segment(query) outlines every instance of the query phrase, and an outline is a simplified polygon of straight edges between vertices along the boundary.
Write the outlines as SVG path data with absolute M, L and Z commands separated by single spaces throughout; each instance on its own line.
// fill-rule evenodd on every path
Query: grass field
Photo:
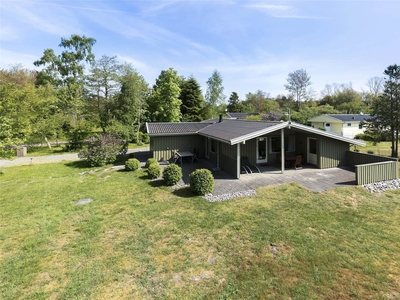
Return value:
M 295 184 L 258 189 L 257 195 L 219 203 L 210 203 L 201 197 L 192 196 L 188 189 L 174 190 L 146 179 L 144 171 L 130 172 L 119 171 L 109 168 L 82 168 L 80 162 L 4 168 L 0 177 L 0 299 L 400 299 L 400 191 L 393 191 L 382 194 L 370 194 L 360 187 L 345 187 L 321 193 L 313 193 Z M 93 202 L 82 206 L 75 205 L 76 200 L 92 197 Z
M 360 152 L 369 153 L 377 155 L 387 156 L 391 156 L 391 142 L 381 142 L 374 145 L 373 142 L 366 141 L 366 146 L 364 147 L 358 146 L 357 148 Z
M 27 155 L 35 157 L 36 156 L 54 155 L 61 154 L 75 153 L 79 152 L 79 150 L 68 152 L 65 151 L 65 145 L 62 145 L 58 146 L 54 145 L 50 150 L 47 146 L 47 145 L 43 144 L 42 146 L 32 146 L 28 147 L 27 151 Z M 144 144 L 138 145 L 134 143 L 129 143 L 128 147 L 129 149 L 133 149 L 146 147 L 150 146 L 148 144 Z

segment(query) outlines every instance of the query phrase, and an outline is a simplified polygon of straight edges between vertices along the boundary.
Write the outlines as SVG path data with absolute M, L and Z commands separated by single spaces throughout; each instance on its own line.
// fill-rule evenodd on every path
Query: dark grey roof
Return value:
M 170 135 L 191 134 L 195 134 L 200 130 L 210 125 L 212 122 L 180 122 L 178 123 L 146 123 L 147 132 L 150 136 L 163 135 Z
M 276 131 L 286 128 L 294 128 L 299 130 L 316 134 L 358 145 L 365 146 L 363 142 L 344 137 L 307 126 L 291 122 L 276 122 L 250 121 L 231 119 L 223 119 L 223 122 L 214 122 L 209 120 L 209 122 L 174 123 L 146 123 L 147 132 L 151 136 L 185 135 L 193 134 L 197 134 L 227 143 L 231 145 L 237 144 Z
M 335 118 L 344 122 L 359 121 L 364 121 L 369 119 L 372 117 L 368 114 L 327 114 L 327 116 L 334 118 Z
M 209 137 L 233 144 L 238 139 L 243 137 L 247 137 L 251 135 L 256 135 L 263 131 L 267 129 L 275 126 L 283 122 L 272 122 L 250 121 L 231 119 L 224 119 L 222 122 L 213 124 L 201 130 L 197 133 L 203 136 Z

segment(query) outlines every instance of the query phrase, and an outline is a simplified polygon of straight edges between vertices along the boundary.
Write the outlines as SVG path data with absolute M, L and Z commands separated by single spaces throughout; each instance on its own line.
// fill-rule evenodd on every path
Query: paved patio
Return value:
M 266 186 L 270 186 L 294 182 L 297 183 L 314 192 L 318 192 L 343 186 L 355 185 L 355 174 L 353 169 L 343 168 L 318 169 L 310 165 L 306 165 L 301 169 L 297 170 L 291 169 L 287 169 L 282 175 L 281 170 L 276 167 L 260 166 L 261 173 L 241 174 L 240 179 L 236 179 L 224 171 L 215 169 L 213 165 L 208 160 L 200 159 L 200 161 L 194 163 L 186 162 L 182 163 L 183 179 L 184 184 L 189 184 L 189 174 L 199 168 L 206 168 L 212 171 L 215 179 L 215 189 L 212 194 L 216 196 L 246 191 Z

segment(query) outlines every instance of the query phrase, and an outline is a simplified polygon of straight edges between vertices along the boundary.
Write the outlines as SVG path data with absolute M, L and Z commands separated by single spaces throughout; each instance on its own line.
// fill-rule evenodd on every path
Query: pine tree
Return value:
M 205 107 L 205 103 L 200 86 L 194 77 L 190 77 L 186 80 L 182 80 L 182 81 L 180 86 L 181 90 L 179 98 L 182 103 L 180 108 L 182 116 L 182 121 L 188 122 L 203 121 L 202 111 Z

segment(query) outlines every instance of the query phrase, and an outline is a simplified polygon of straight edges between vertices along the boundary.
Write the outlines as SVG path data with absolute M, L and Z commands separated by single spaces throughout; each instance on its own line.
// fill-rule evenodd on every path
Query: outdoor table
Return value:
M 182 158 L 186 157 L 190 157 L 191 159 L 191 163 L 193 163 L 194 158 L 194 154 L 188 151 L 184 151 L 180 152 L 176 152 L 176 153 L 179 157 L 179 159 L 181 163 L 182 166 Z

